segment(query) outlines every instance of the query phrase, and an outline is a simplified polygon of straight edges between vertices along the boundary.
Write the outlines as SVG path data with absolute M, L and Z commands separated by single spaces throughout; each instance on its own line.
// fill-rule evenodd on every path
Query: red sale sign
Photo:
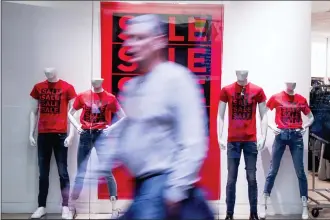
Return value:
M 102 78 L 104 78 L 104 88 L 115 95 L 122 89 L 124 84 L 133 77 L 139 74 L 137 64 L 132 64 L 127 61 L 131 58 L 126 53 L 127 48 L 122 45 L 126 37 L 123 32 L 126 27 L 126 23 L 128 19 L 138 15 L 149 13 L 158 14 L 167 24 L 168 47 L 166 51 L 168 60 L 178 63 L 187 67 L 197 76 L 204 99 L 205 107 L 208 115 L 209 149 L 207 157 L 201 171 L 201 179 L 200 184 L 208 193 L 208 199 L 213 200 L 220 200 L 220 152 L 217 137 L 217 113 L 221 79 L 223 28 L 223 5 L 209 5 L 158 3 L 150 3 L 136 4 L 124 2 L 101 2 L 101 58 Z M 132 191 L 134 184 L 133 179 L 130 174 L 125 168 L 121 167 L 113 171 L 118 187 L 118 195 L 119 199 L 128 199 L 132 198 Z M 98 195 L 99 199 L 109 199 L 108 189 L 105 181 L 100 181 L 98 191 Z

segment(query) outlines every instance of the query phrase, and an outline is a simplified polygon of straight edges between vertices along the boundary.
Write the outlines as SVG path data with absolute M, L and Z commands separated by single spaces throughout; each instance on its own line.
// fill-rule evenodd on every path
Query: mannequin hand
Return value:
M 303 137 L 306 131 L 306 128 L 304 126 L 300 132 Z
M 273 131 L 275 134 L 276 135 L 280 134 L 281 131 L 282 130 L 276 127 L 278 126 L 272 125 L 270 126 Z
M 80 127 L 78 129 L 77 127 L 78 134 L 84 133 L 83 132 L 84 130 Z
M 73 136 L 72 138 L 72 136 L 68 136 L 65 140 L 64 142 L 64 146 L 67 147 L 69 147 L 72 143 Z
M 264 149 L 265 145 L 266 138 L 265 137 L 261 137 L 257 144 L 257 149 L 258 151 L 262 151 Z
M 227 147 L 227 143 L 225 141 L 221 140 L 219 140 L 219 142 L 221 150 L 226 150 Z
M 36 142 L 33 136 L 31 136 L 29 137 L 30 145 L 34 147 L 36 146 Z
M 111 131 L 112 130 L 111 126 L 109 126 L 107 125 L 105 129 L 104 128 L 103 133 L 106 135 L 104 136 L 108 136 L 108 135 Z

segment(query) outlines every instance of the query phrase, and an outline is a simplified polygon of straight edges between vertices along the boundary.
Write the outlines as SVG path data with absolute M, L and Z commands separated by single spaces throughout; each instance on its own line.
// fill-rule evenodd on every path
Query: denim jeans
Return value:
M 248 184 L 248 192 L 250 207 L 250 213 L 257 213 L 257 201 L 258 193 L 256 177 L 256 165 L 258 152 L 257 150 L 257 146 L 256 142 L 229 142 L 227 146 L 227 162 L 228 176 L 226 190 L 226 194 L 227 214 L 234 215 L 234 209 L 236 197 L 236 185 L 241 155 L 242 151 L 244 156 L 245 164 L 246 175 Z
M 270 195 L 272 189 L 275 181 L 275 179 L 279 169 L 282 157 L 287 145 L 288 145 L 291 153 L 296 174 L 298 178 L 299 185 L 300 191 L 300 197 L 304 196 L 307 197 L 308 188 L 306 175 L 304 169 L 304 164 L 303 160 L 304 148 L 303 138 L 301 132 L 298 130 L 286 129 L 282 130 L 280 134 L 276 135 L 273 145 L 272 150 L 272 158 L 268 175 L 266 181 L 264 191 L 265 194 Z
M 207 202 L 201 190 L 197 187 L 189 190 L 188 194 L 188 198 L 180 202 L 178 209 L 173 212 L 168 212 L 163 195 L 164 191 L 166 187 L 167 179 L 167 174 L 162 174 L 160 175 L 156 175 L 152 177 L 143 179 L 136 179 L 135 184 L 134 198 L 132 203 L 124 215 L 119 218 L 123 220 L 138 219 L 144 220 L 157 219 L 161 220 L 166 219 L 170 220 L 173 219 L 185 219 L 190 220 L 196 219 L 214 220 L 214 215 Z
M 102 161 L 101 156 L 100 150 L 98 149 L 97 145 L 93 145 L 102 132 L 102 130 L 84 130 L 80 135 L 80 139 L 78 148 L 77 163 L 77 173 L 74 184 L 72 194 L 71 196 L 74 201 L 78 199 L 83 187 L 86 170 L 90 154 L 93 147 L 95 146 L 96 152 L 98 156 L 98 159 Z M 117 184 L 115 179 L 111 171 L 111 167 L 109 167 L 109 171 L 106 175 L 107 185 L 108 183 L 108 188 L 110 196 L 115 196 L 117 199 Z M 111 143 L 109 143 L 109 148 L 111 147 Z
M 50 163 L 53 150 L 54 152 L 55 158 L 60 179 L 60 185 L 62 197 L 62 206 L 68 206 L 69 195 L 70 187 L 70 183 L 69 176 L 67 168 L 67 156 L 68 148 L 64 146 L 64 142 L 67 136 L 67 133 L 39 133 L 37 142 L 38 148 L 38 155 L 39 177 L 39 184 L 38 207 L 46 207 L 46 202 L 48 193 L 49 185 L 49 181 Z

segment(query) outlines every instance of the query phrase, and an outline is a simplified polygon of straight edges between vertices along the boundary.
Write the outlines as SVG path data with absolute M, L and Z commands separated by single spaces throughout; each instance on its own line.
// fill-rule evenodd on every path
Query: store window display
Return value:
M 60 178 L 60 185 L 62 196 L 62 218 L 65 219 L 69 218 L 70 214 L 68 206 L 70 183 L 67 167 L 68 146 L 71 145 L 72 139 L 74 134 L 73 129 L 69 129 L 69 134 L 67 134 L 68 123 L 67 116 L 68 109 L 72 104 L 76 94 L 74 87 L 67 82 L 59 78 L 55 68 L 46 68 L 44 71 L 47 80 L 37 83 L 33 88 L 30 94 L 32 98 L 32 109 L 30 115 L 30 144 L 33 146 L 37 146 L 38 150 L 39 182 L 38 209 L 32 214 L 31 218 L 42 218 L 46 213 L 46 203 L 49 185 L 49 181 L 50 163 L 53 150 Z M 38 124 L 38 136 L 36 141 L 34 136 L 36 124 Z
M 95 143 L 101 133 L 107 133 L 111 129 L 111 113 L 115 113 L 121 119 L 125 117 L 125 115 L 115 96 L 104 90 L 102 86 L 104 79 L 100 78 L 93 78 L 91 82 L 93 89 L 80 93 L 77 97 L 72 107 L 69 112 L 69 118 L 71 122 L 77 130 L 80 135 L 77 157 L 77 172 L 71 196 L 73 203 L 78 199 L 82 189 L 86 172 L 87 165 L 91 151 L 94 145 L 99 159 L 103 155 Z M 114 217 L 118 216 L 118 209 L 116 209 L 117 193 L 117 184 L 109 166 L 109 171 L 106 176 L 110 198 L 112 205 L 112 216 Z M 80 125 L 74 116 L 76 112 L 82 108 L 82 113 L 80 116 Z M 76 215 L 75 209 L 73 206 L 72 217 Z M 109 147 L 111 147 L 111 143 L 109 143 Z
M 241 154 L 243 152 L 246 166 L 246 170 L 248 185 L 248 190 L 250 205 L 250 219 L 258 219 L 257 203 L 258 193 L 256 177 L 256 167 L 258 151 L 262 150 L 264 148 L 267 132 L 267 117 L 265 117 L 266 107 L 266 96 L 262 88 L 248 81 L 248 76 L 249 72 L 245 70 L 236 70 L 237 81 L 222 88 L 220 96 L 220 100 L 218 112 L 218 137 L 220 146 L 224 151 L 227 147 L 228 176 L 226 190 L 226 196 L 227 212 L 226 219 L 233 219 L 236 194 L 236 185 Z M 225 110 L 228 103 L 229 109 L 229 122 L 227 144 L 222 138 Z M 256 116 L 257 106 L 258 104 L 261 121 L 261 138 L 257 142 Z
M 298 179 L 300 192 L 303 208 L 302 215 L 302 219 L 308 219 L 307 195 L 308 191 L 308 187 L 306 175 L 304 169 L 304 147 L 303 136 L 306 130 L 313 123 L 314 118 L 306 99 L 301 95 L 295 92 L 296 84 L 295 82 L 286 82 L 286 90 L 272 96 L 267 103 L 267 109 L 266 111 L 275 109 L 275 124 L 270 124 L 269 126 L 276 134 L 272 149 L 272 158 L 264 189 L 264 200 L 262 205 L 262 209 L 260 213 L 260 218 L 266 218 L 266 214 L 267 202 L 269 199 L 270 194 L 274 185 L 275 179 L 278 172 L 283 154 L 287 146 L 289 146 L 296 174 Z M 303 124 L 301 112 L 302 113 L 307 116 L 308 120 Z

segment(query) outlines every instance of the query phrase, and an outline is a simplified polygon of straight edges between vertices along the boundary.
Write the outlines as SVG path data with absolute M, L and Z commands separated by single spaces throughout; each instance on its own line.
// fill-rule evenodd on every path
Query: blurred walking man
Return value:
M 208 150 L 208 142 L 205 129 L 206 115 L 202 102 L 201 93 L 193 74 L 185 67 L 172 62 L 168 62 L 164 51 L 167 47 L 167 38 L 160 18 L 155 15 L 141 15 L 129 20 L 125 33 L 128 37 L 124 44 L 128 49 L 128 53 L 132 58 L 130 62 L 137 63 L 142 74 L 132 79 L 126 84 L 122 94 L 123 101 L 122 106 L 126 114 L 125 118 L 116 123 L 117 127 L 98 139 L 97 144 L 104 149 L 104 158 L 100 172 L 107 172 L 113 165 L 114 160 L 122 162 L 131 172 L 135 178 L 135 186 L 133 203 L 120 219 L 214 219 L 213 214 L 206 202 L 202 192 L 196 185 L 199 178 L 199 171 Z

